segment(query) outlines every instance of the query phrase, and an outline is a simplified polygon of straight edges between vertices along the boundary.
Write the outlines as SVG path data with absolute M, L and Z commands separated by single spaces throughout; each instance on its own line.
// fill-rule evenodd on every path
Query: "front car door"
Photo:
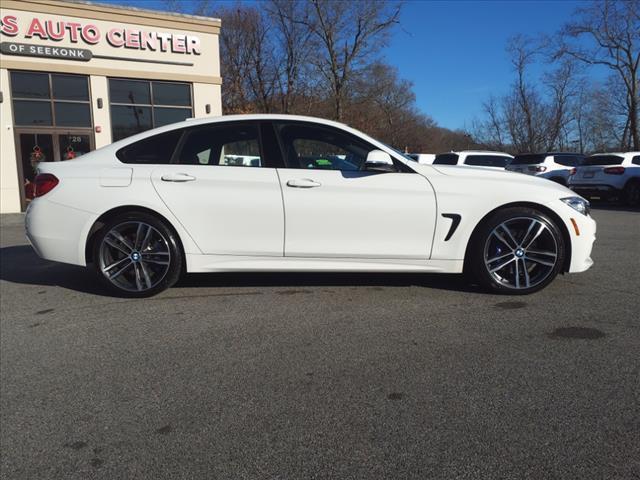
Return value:
M 234 122 L 230 123 L 214 123 L 185 129 L 171 164 L 159 166 L 152 172 L 153 185 L 164 202 L 182 224 L 205 254 L 264 256 L 283 256 L 284 218 L 282 197 L 276 169 L 268 165 L 263 154 L 260 139 L 260 124 L 252 122 Z
M 274 122 L 286 167 L 278 169 L 284 201 L 286 222 L 285 235 L 285 256 L 294 257 L 409 259 L 425 260 L 429 259 L 436 218 L 436 207 L 434 191 L 427 179 L 404 166 L 398 165 L 398 171 L 385 173 L 365 171 L 364 166 L 368 152 L 377 148 L 358 136 L 332 126 L 303 122 Z

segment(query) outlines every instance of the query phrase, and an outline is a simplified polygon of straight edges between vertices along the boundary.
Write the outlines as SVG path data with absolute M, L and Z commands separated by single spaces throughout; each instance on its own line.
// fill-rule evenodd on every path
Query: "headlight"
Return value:
M 590 203 L 584 199 L 580 197 L 568 197 L 561 199 L 563 202 L 582 214 L 585 215 L 589 215 L 590 211 Z

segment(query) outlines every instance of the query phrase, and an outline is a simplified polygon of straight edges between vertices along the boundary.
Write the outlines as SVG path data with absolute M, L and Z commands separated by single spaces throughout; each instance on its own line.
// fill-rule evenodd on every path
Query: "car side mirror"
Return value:
M 396 168 L 390 155 L 384 151 L 375 149 L 369 152 L 366 159 L 365 164 L 365 170 L 369 171 L 386 172 L 396 172 Z

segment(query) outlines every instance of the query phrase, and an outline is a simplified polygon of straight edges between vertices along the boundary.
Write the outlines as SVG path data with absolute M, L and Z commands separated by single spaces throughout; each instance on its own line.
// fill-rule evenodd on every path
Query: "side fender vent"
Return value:
M 449 240 L 453 235 L 457 229 L 460 223 L 461 219 L 461 215 L 457 214 L 452 214 L 444 213 L 443 212 L 442 217 L 446 218 L 451 219 L 451 223 L 450 228 L 444 240 L 445 242 Z

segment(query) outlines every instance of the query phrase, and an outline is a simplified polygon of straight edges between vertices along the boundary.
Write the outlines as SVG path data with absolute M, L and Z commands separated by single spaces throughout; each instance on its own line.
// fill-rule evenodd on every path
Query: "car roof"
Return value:
M 445 153 L 452 153 L 460 155 L 463 154 L 486 154 L 503 156 L 512 157 L 512 155 L 505 152 L 492 151 L 484 150 L 462 150 L 464 151 L 460 151 L 442 152 Z

